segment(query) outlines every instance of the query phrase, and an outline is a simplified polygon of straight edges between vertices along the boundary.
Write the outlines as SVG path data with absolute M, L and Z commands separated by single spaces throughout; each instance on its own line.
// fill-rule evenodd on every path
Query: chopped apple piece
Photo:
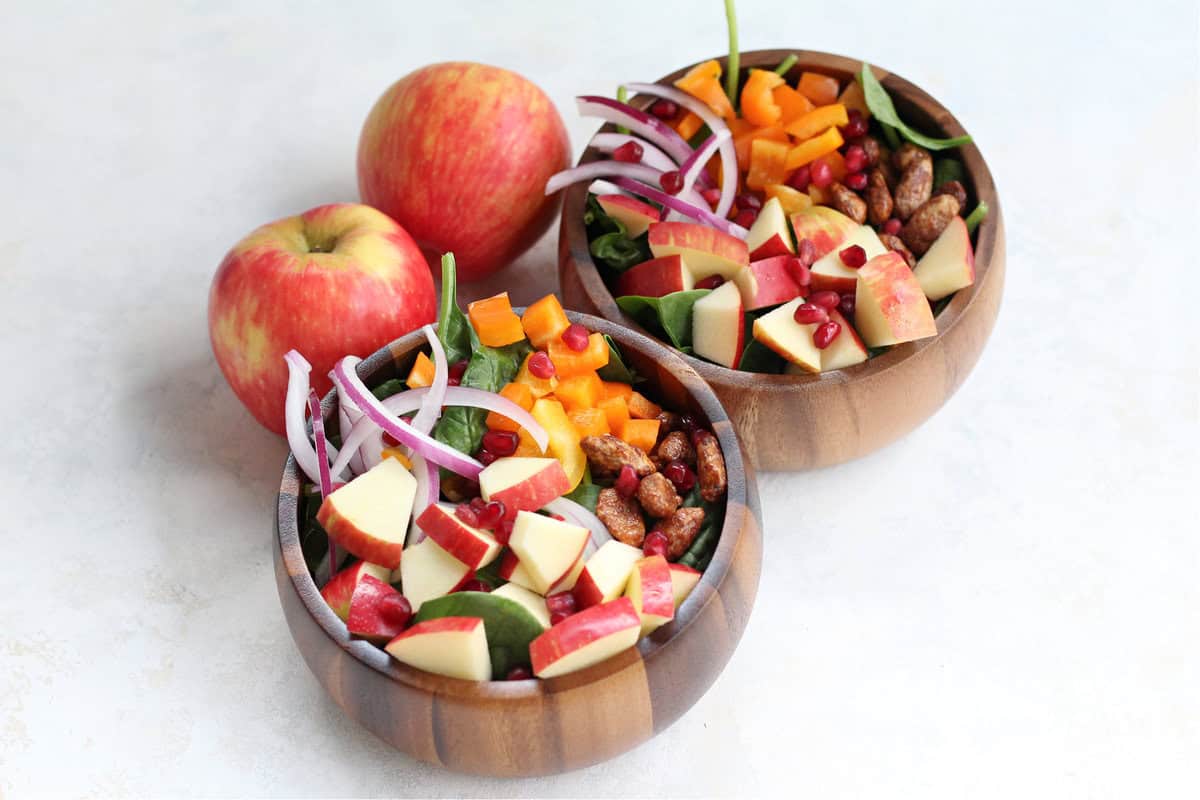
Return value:
M 641 635 L 646 635 L 674 618 L 675 607 L 673 590 L 672 573 L 669 564 L 663 556 L 659 555 L 641 559 L 635 563 L 628 580 L 625 595 L 630 598 L 642 621 Z
M 581 609 L 607 602 L 620 596 L 626 585 L 633 566 L 643 555 L 641 550 L 615 540 L 610 540 L 600 547 L 586 562 L 573 591 L 577 606 Z
M 551 627 L 549 612 L 544 597 L 514 582 L 509 582 L 493 590 L 491 594 L 512 600 L 525 607 L 543 628 L 547 629 Z
M 571 490 L 571 483 L 560 461 L 554 458 L 522 457 L 499 458 L 479 473 L 480 496 L 486 501 L 497 500 L 504 502 L 508 517 L 515 517 L 518 511 L 535 511 Z
M 652 297 L 659 297 L 676 292 L 694 289 L 694 279 L 680 255 L 670 255 L 643 262 L 632 267 L 621 274 L 617 282 L 617 296 L 634 295 Z
M 379 645 L 402 633 L 412 614 L 411 605 L 400 593 L 388 584 L 369 575 L 365 575 L 353 594 L 347 619 L 347 628 L 350 633 Z
M 821 371 L 825 372 L 844 368 L 864 362 L 868 359 L 867 349 L 852 326 L 843 315 L 836 310 L 831 310 L 829 314 L 830 320 L 838 323 L 841 327 L 841 331 L 829 346 L 821 351 Z
M 860 226 L 853 219 L 831 208 L 824 206 L 813 206 L 791 215 L 791 221 L 797 242 L 806 238 L 811 241 L 815 249 L 815 258 L 819 259 L 831 252 L 847 238 L 851 232 Z
M 358 585 L 367 575 L 381 581 L 388 581 L 390 577 L 390 570 L 379 565 L 361 561 L 357 561 L 336 573 L 320 591 L 322 597 L 338 617 L 344 621 L 348 618 L 349 609 L 353 594 Z
M 598 196 L 597 201 L 606 214 L 624 225 L 629 238 L 635 238 L 646 232 L 650 224 L 659 221 L 660 213 L 658 209 L 648 204 L 625 195 L 612 194 Z
M 450 555 L 431 538 L 426 538 L 419 543 L 406 549 L 401 564 L 401 586 L 403 594 L 410 602 L 413 612 L 417 612 L 425 601 L 451 593 L 468 580 L 472 572 L 472 568 Z
M 393 569 L 399 565 L 416 490 L 416 480 L 398 460 L 387 458 L 327 496 L 318 511 L 317 520 L 338 545 L 363 560 Z
M 485 681 L 491 679 L 491 663 L 483 619 L 476 617 L 440 617 L 416 624 L 392 640 L 385 646 L 385 650 L 396 659 L 415 668 L 451 677 L 474 681 Z
M 966 225 L 961 217 L 955 217 L 930 248 L 919 260 L 913 272 L 926 296 L 930 301 L 936 301 L 974 283 L 975 275 L 973 250 Z
M 740 276 L 737 281 L 742 294 L 743 304 L 746 310 L 755 310 L 788 302 L 802 294 L 802 289 L 795 281 L 788 267 L 788 262 L 792 260 L 793 256 L 778 256 L 751 262 L 745 270 L 753 279 L 748 280 Z
M 491 563 L 499 554 L 501 546 L 489 532 L 466 524 L 456 516 L 454 508 L 444 504 L 436 503 L 429 506 L 418 518 L 416 524 L 445 551 L 474 570 Z
M 567 576 L 583 552 L 590 535 L 586 528 L 527 511 L 520 511 L 517 515 L 508 545 L 516 555 L 533 585 L 529 588 L 543 594 L 550 588 Z
M 817 260 L 811 267 L 812 276 L 811 291 L 830 290 L 843 294 L 854 293 L 858 278 L 858 270 L 846 266 L 841 260 L 840 251 L 855 244 L 862 247 L 868 260 L 887 251 L 874 229 L 863 224 L 850 231 L 846 238 L 833 250 Z
M 571 616 L 543 633 L 530 643 L 531 662 L 535 675 L 542 678 L 552 678 L 592 666 L 636 644 L 641 628 L 641 621 L 630 598 L 622 597 L 613 601 L 592 607 Z
M 746 243 L 751 261 L 773 257 L 790 255 L 795 252 L 787 219 L 780 201 L 777 197 L 771 197 L 762 207 L 747 235 Z
M 561 579 L 543 593 L 537 591 L 535 582 L 526 570 L 522 567 L 518 558 L 511 550 L 506 550 L 501 558 L 499 570 L 499 576 L 504 580 L 514 583 L 535 593 L 548 595 L 572 590 L 576 583 L 585 563 L 585 559 L 582 553 L 565 577 Z
M 731 281 L 740 269 L 749 263 L 749 254 L 745 241 L 706 225 L 684 222 L 658 222 L 649 226 L 648 241 L 652 254 L 657 258 L 673 255 L 678 255 L 682 257 L 695 281 L 718 274 Z
M 802 303 L 802 297 L 796 299 L 755 320 L 753 327 L 754 338 L 771 349 L 791 363 L 810 373 L 818 373 L 821 368 L 821 352 L 813 342 L 813 333 L 817 326 L 813 324 L 801 324 L 796 322 L 794 318 L 795 309 Z
M 936 335 L 937 329 L 928 301 L 917 280 L 901 256 L 893 251 L 871 258 L 860 270 L 856 297 L 855 318 L 857 329 L 863 340 L 869 347 L 878 347 L 911 341 Z
M 726 282 L 694 303 L 692 320 L 693 348 L 696 354 L 727 368 L 736 367 L 744 349 L 744 323 L 742 297 L 737 285 L 732 282 Z
M 672 590 L 675 608 L 678 609 L 699 582 L 702 574 L 693 568 L 677 563 L 670 563 L 669 567 L 671 572 Z

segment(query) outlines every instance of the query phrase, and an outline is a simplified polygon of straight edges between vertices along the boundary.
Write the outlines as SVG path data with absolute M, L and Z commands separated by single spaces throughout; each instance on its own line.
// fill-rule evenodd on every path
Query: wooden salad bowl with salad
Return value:
M 940 290 L 927 288 L 926 280 L 936 267 L 926 268 L 919 253 L 901 254 L 910 232 L 906 226 L 919 214 L 906 207 L 905 221 L 875 219 L 874 197 L 862 186 L 874 160 L 856 177 L 847 177 L 847 166 L 861 155 L 850 156 L 849 146 L 855 142 L 847 127 L 836 128 L 818 120 L 822 133 L 815 126 L 802 134 L 813 139 L 763 136 L 768 141 L 779 139 L 788 146 L 756 143 L 756 133 L 738 151 L 739 162 L 746 152 L 765 159 L 773 146 L 791 159 L 800 145 L 821 147 L 821 141 L 833 137 L 840 146 L 830 157 L 835 169 L 833 181 L 858 182 L 859 192 L 843 204 L 840 196 L 832 199 L 830 186 L 817 187 L 818 162 L 799 155 L 806 164 L 765 178 L 759 173 L 756 191 L 747 191 L 752 172 L 739 165 L 739 189 L 751 197 L 745 203 L 759 205 L 743 215 L 736 200 L 727 213 L 717 203 L 723 181 L 716 178 L 718 160 L 714 159 L 708 171 L 709 188 L 704 211 L 718 216 L 707 223 L 746 238 L 749 230 L 749 257 L 742 251 L 743 264 L 756 261 L 754 245 L 760 243 L 763 234 L 755 232 L 755 223 L 767 215 L 763 203 L 782 203 L 787 215 L 777 214 L 781 235 L 790 241 L 785 249 L 762 243 L 757 257 L 768 260 L 775 256 L 804 256 L 805 278 L 798 278 L 798 267 L 786 265 L 776 272 L 797 281 L 791 293 L 762 300 L 763 309 L 747 314 L 744 332 L 706 332 L 707 342 L 687 340 L 685 344 L 699 352 L 703 343 L 715 357 L 698 358 L 690 351 L 674 351 L 713 388 L 736 427 L 754 466 L 766 470 L 799 470 L 841 463 L 867 454 L 907 434 L 934 413 L 961 385 L 979 358 L 997 318 L 1004 281 L 1005 261 L 1004 227 L 996 187 L 979 149 L 969 141 L 941 149 L 931 146 L 924 157 L 934 173 L 933 186 L 926 187 L 923 199 L 938 200 L 938 194 L 950 194 L 947 178 L 957 180 L 957 199 L 940 198 L 939 202 L 959 209 L 957 216 L 941 238 L 949 240 L 958 232 L 959 249 L 966 252 L 946 256 L 953 244 L 938 244 L 937 268 L 940 273 L 952 257 L 956 269 L 966 270 L 965 279 L 951 275 Z M 654 212 L 664 199 L 661 192 L 677 188 L 660 175 L 661 186 L 655 186 L 651 179 L 635 173 L 617 178 L 608 177 L 599 165 L 605 159 L 634 161 L 639 164 L 670 168 L 668 148 L 656 153 L 619 154 L 615 149 L 621 142 L 614 122 L 621 122 L 621 115 L 603 109 L 603 99 L 580 99 L 581 111 L 608 121 L 576 166 L 593 165 L 594 172 L 548 185 L 548 191 L 566 184 L 559 243 L 559 275 L 565 303 L 666 342 L 699 329 L 698 319 L 731 319 L 754 305 L 755 293 L 763 290 L 761 279 L 750 292 L 751 302 L 747 304 L 745 284 L 733 275 L 726 275 L 730 284 L 737 281 L 742 301 L 730 287 L 725 292 L 734 298 L 722 307 L 715 297 L 708 298 L 703 315 L 693 313 L 693 306 L 671 306 L 666 301 L 651 309 L 643 300 L 617 302 L 615 289 L 638 285 L 643 290 L 624 294 L 652 295 L 644 279 L 638 284 L 593 257 L 584 213 L 590 210 L 589 196 L 592 191 L 635 196 L 635 200 L 649 199 L 653 204 L 647 212 Z M 807 72 L 837 80 L 837 95 L 814 103 L 802 98 L 808 109 L 823 109 L 823 104 L 844 103 L 853 120 L 856 113 L 871 125 L 870 134 L 878 140 L 882 138 L 877 112 L 873 117 L 861 87 L 865 79 L 862 62 L 835 55 L 811 51 L 762 50 L 740 53 L 739 85 L 743 90 L 752 70 L 778 73 L 786 82 L 784 91 L 797 98 L 791 87 L 805 89 L 799 83 Z M 892 331 L 873 331 L 876 339 L 891 345 L 875 348 L 864 331 L 871 323 L 854 303 L 856 298 L 861 307 L 867 272 L 879 276 L 903 271 L 910 288 L 924 269 L 925 275 L 913 291 L 930 312 L 917 308 L 925 318 L 909 325 L 922 330 L 909 336 L 894 336 Z M 811 248 L 807 253 L 796 253 L 802 239 L 798 228 L 792 240 L 796 212 L 808 216 L 817 213 L 802 205 L 836 205 L 835 215 L 846 221 L 845 213 L 852 213 L 863 198 L 871 199 L 868 218 L 862 226 L 874 244 L 865 254 L 869 262 L 856 281 L 855 273 L 842 266 L 859 269 L 862 252 L 848 253 L 850 243 L 862 241 L 851 237 L 818 250 L 815 264 Z M 876 66 L 869 70 L 894 105 L 894 114 L 918 136 L 955 138 L 965 136 L 965 130 L 947 109 L 917 86 Z M 844 350 L 829 364 L 829 355 L 838 349 L 826 341 L 818 344 L 822 325 L 808 325 L 815 349 L 805 341 L 790 347 L 770 325 L 750 319 L 771 314 L 770 306 L 798 293 L 793 302 L 778 306 L 772 319 L 791 328 L 782 335 L 794 337 L 802 321 L 840 320 L 839 331 L 849 318 L 862 338 L 850 331 L 835 335 L 858 348 L 847 361 Z M 655 82 L 661 87 L 675 88 L 676 82 L 688 75 L 701 89 L 714 87 L 709 77 L 701 75 L 705 65 L 719 65 L 722 83 L 727 76 L 727 56 L 679 70 Z M 725 278 L 708 277 L 706 284 L 686 276 L 675 286 L 675 263 L 668 263 L 670 279 L 651 277 L 667 287 L 653 294 L 668 294 L 690 289 L 715 288 L 713 295 L 720 291 Z M 684 130 L 687 108 L 682 106 L 674 118 L 649 120 L 650 126 L 665 121 L 700 151 L 704 135 L 698 123 Z M 895 165 L 887 179 L 888 203 L 893 201 L 899 216 L 900 198 L 908 173 L 895 177 Z M 631 86 L 629 104 L 650 116 L 659 98 L 641 95 Z M 824 307 L 801 312 L 795 305 L 815 299 L 816 289 L 832 289 Z M 649 249 L 654 262 L 665 262 L 652 241 L 647 245 L 648 233 L 640 235 L 643 250 Z M 674 213 L 660 219 L 705 225 L 701 218 Z M 816 277 L 824 256 L 841 259 L 840 263 Z M 746 125 L 732 131 L 731 143 L 745 133 Z M 662 320 L 679 325 L 678 331 L 668 331 Z M 884 308 L 890 300 L 881 296 L 875 308 Z M 719 364 L 723 353 L 732 353 L 726 366 Z M 903 133 L 886 145 L 904 144 Z M 809 187 L 803 198 L 794 187 Z M 735 338 L 741 355 L 730 349 Z M 686 175 L 686 160 L 677 168 Z M 881 165 L 881 181 L 889 166 Z M 764 189 L 763 180 L 777 181 Z M 651 192 L 638 193 L 648 185 L 652 186 Z M 631 133 L 646 135 L 645 127 Z M 853 111 L 854 106 L 866 109 L 865 113 Z M 846 134 L 844 141 L 837 134 L 838 129 Z M 698 179 L 694 189 L 699 190 L 703 184 Z M 836 121 L 833 126 L 845 124 L 845 119 Z M 893 164 L 885 151 L 883 159 Z M 934 284 L 944 276 L 933 276 Z M 943 174 L 942 166 L 953 167 Z M 686 189 L 677 196 L 686 198 Z M 828 368 L 820 369 L 824 359 Z
M 348 427 L 340 421 L 339 390 L 356 409 L 371 402 L 338 382 L 320 406 L 321 434 L 306 423 L 303 396 L 310 393 L 308 409 L 317 408 L 316 396 L 308 391 L 306 371 L 294 369 L 295 387 L 289 386 L 289 438 L 293 451 L 285 466 L 278 499 L 275 558 L 278 591 L 289 629 L 311 671 L 343 710 L 389 744 L 418 759 L 464 772 L 498 776 L 546 775 L 579 768 L 616 756 L 642 743 L 673 723 L 701 697 L 724 667 L 741 637 L 756 595 L 761 561 L 761 516 L 752 469 L 744 455 L 732 422 L 711 389 L 687 361 L 648 337 L 603 319 L 568 312 L 565 319 L 605 338 L 624 374 L 635 377 L 636 393 L 689 421 L 697 449 L 715 438 L 725 461 L 720 517 L 713 517 L 712 536 L 686 580 L 691 589 L 680 596 L 674 573 L 657 590 L 661 611 L 664 593 L 669 615 L 674 593 L 674 617 L 665 622 L 649 618 L 651 594 L 632 592 L 637 572 L 643 563 L 674 568 L 687 562 L 705 534 L 698 535 L 684 556 L 651 553 L 650 541 L 657 528 L 632 541 L 645 541 L 646 559 L 638 548 L 632 573 L 626 561 L 619 583 L 627 588 L 616 600 L 606 600 L 620 590 L 609 573 L 609 589 L 602 589 L 605 576 L 597 566 L 592 592 L 609 591 L 605 599 L 584 600 L 589 571 L 600 560 L 589 556 L 597 534 L 592 526 L 589 545 L 571 573 L 572 599 L 580 608 L 558 614 L 540 595 L 562 599 L 561 582 L 535 595 L 517 585 L 516 591 L 550 608 L 552 612 L 528 647 L 504 649 L 510 640 L 491 636 L 513 620 L 479 619 L 476 625 L 466 613 L 447 614 L 449 637 L 422 652 L 403 650 L 430 621 L 421 622 L 430 607 L 493 602 L 518 581 L 516 573 L 505 572 L 505 558 L 497 558 L 497 541 L 505 557 L 516 553 L 523 523 L 526 529 L 572 523 L 578 518 L 557 516 L 552 511 L 572 512 L 550 502 L 539 514 L 522 510 L 500 536 L 504 522 L 483 522 L 489 503 L 475 506 L 446 477 L 431 496 L 460 505 L 429 502 L 422 513 L 405 514 L 395 545 L 386 539 L 391 514 L 358 514 L 349 501 L 356 483 L 363 488 L 372 477 L 405 473 L 404 462 L 415 472 L 426 462 L 436 478 L 438 453 L 419 443 L 407 452 L 411 458 L 392 459 L 384 452 L 374 465 L 359 463 L 343 488 L 313 462 L 315 454 L 325 453 L 324 431 L 328 430 L 339 445 L 350 440 L 358 423 Z M 567 671 L 540 668 L 538 642 L 609 606 L 635 609 L 632 638 L 598 662 L 578 662 Z M 364 360 L 346 359 L 361 385 L 379 397 L 385 388 L 407 382 L 394 397 L 413 396 L 418 374 L 436 338 L 431 329 L 408 334 Z M 486 540 L 492 547 L 489 566 L 463 567 L 464 580 L 429 592 L 429 577 L 418 574 L 416 548 L 439 549 L 442 564 L 466 557 L 446 543 L 444 530 L 425 524 L 430 515 L 455 524 L 467 519 L 476 525 L 470 544 Z M 479 647 L 478 642 L 462 646 L 460 632 L 470 629 L 481 641 L 486 626 L 488 648 L 475 662 L 459 659 L 440 675 L 433 666 L 418 668 L 422 658 L 443 659 L 442 648 Z M 418 613 L 401 621 L 369 613 L 373 593 L 388 593 L 388 599 Z M 338 575 L 330 582 L 325 529 L 359 561 L 337 552 Z M 479 385 L 474 355 L 465 373 L 449 368 L 449 387 Z M 489 439 L 474 454 L 487 465 L 475 480 L 487 495 L 487 473 L 506 459 L 486 455 Z M 604 518 L 613 538 L 594 552 L 630 551 L 627 537 Z M 338 611 L 333 586 L 351 572 L 353 596 L 340 598 L 348 607 Z M 344 534 L 347 521 L 365 530 L 375 526 L 371 546 Z M 448 675 L 458 668 L 473 669 L 481 657 L 483 672 L 471 680 Z M 383 639 L 367 637 L 374 623 L 395 624 Z M 447 389 L 440 425 L 455 400 L 466 397 Z M 588 470 L 579 486 L 592 483 L 596 463 L 588 450 Z M 444 436 L 435 426 L 428 435 L 447 442 L 454 441 L 454 431 Z M 457 356 L 448 344 L 439 371 Z M 607 486 L 614 479 L 595 474 L 594 486 Z M 495 353 L 472 339 L 470 351 Z M 571 646 L 561 635 L 554 644 L 565 652 Z M 556 352 L 552 346 L 519 357 L 526 361 L 539 352 Z M 611 489 L 599 491 L 619 492 L 624 468 Z M 332 450 L 325 463 L 341 468 Z M 569 495 L 585 506 L 584 495 L 575 490 Z M 443 303 L 442 328 L 451 329 Z M 410 423 L 419 430 L 420 410 Z M 370 578 L 357 574 L 370 565 Z M 535 403 L 532 418 L 542 421 Z M 450 497 L 452 484 L 462 496 Z M 641 500 L 640 486 L 632 498 Z M 492 490 L 492 502 L 502 495 Z M 607 383 L 613 373 L 602 372 Z

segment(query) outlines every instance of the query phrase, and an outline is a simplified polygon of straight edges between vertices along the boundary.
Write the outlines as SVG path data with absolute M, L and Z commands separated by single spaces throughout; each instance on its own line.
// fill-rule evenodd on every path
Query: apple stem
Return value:
M 725 5 L 729 43 L 729 53 L 726 78 L 726 91 L 735 110 L 738 104 L 737 97 L 737 92 L 739 80 L 740 56 L 738 48 L 737 25 L 735 5 L 734 0 L 725 0 Z

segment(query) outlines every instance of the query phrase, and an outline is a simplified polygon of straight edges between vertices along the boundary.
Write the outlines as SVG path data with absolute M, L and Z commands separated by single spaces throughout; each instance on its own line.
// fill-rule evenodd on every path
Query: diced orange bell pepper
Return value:
M 683 77 L 675 81 L 675 86 L 702 101 L 716 113 L 726 120 L 735 118 L 736 114 L 720 82 L 721 68 L 718 62 L 711 60 L 696 66 Z
M 546 451 L 542 450 L 527 430 L 522 429 L 517 432 L 519 440 L 517 448 L 513 455 L 516 457 L 546 457 Z
M 614 396 L 600 402 L 598 408 L 605 413 L 610 432 L 620 436 L 625 424 L 630 419 L 630 415 L 626 400 L 624 396 Z
M 526 384 L 514 381 L 505 385 L 499 392 L 501 396 L 513 402 L 524 410 L 529 411 L 533 405 L 534 399 L 531 388 Z M 496 412 L 489 412 L 486 419 L 487 428 L 492 429 L 516 432 L 522 427 L 516 422 Z
M 673 127 L 676 131 L 685 141 L 692 139 L 704 124 L 702 119 L 697 115 L 688 111 Z
M 470 303 L 468 307 L 468 317 L 481 343 L 491 347 L 500 347 L 525 339 L 525 333 L 519 318 L 513 311 L 506 291 L 495 296 Z
M 662 408 L 637 391 L 633 391 L 627 401 L 630 414 L 633 418 L 640 419 L 655 419 L 658 415 L 662 413 Z
M 633 393 L 633 389 L 631 385 L 625 383 L 614 381 L 603 381 L 602 400 L 607 400 L 613 397 L 618 397 L 627 398 Z
M 555 399 L 543 398 L 536 401 L 531 410 L 531 414 L 547 432 L 549 440 L 548 450 L 552 456 L 559 460 L 570 482 L 570 490 L 574 489 L 583 477 L 587 464 L 587 459 L 580 445 L 580 434 L 568 417 L 561 403 Z
M 422 388 L 431 386 L 432 384 L 435 372 L 435 364 L 422 352 L 417 355 L 415 361 L 405 382 L 408 388 Z
M 787 166 L 790 148 L 787 144 L 763 139 L 754 139 L 751 149 L 750 166 L 745 181 L 749 188 L 760 190 L 767 184 L 784 182 L 789 171 Z
M 772 90 L 785 83 L 782 77 L 771 71 L 752 69 L 740 95 L 742 117 L 759 127 L 777 124 L 783 111 L 773 98 Z
M 528 306 L 521 318 L 521 322 L 525 335 L 534 347 L 540 349 L 544 348 L 550 340 L 560 337 L 570 324 L 557 297 L 551 293 Z
M 530 356 L 527 356 L 513 381 L 528 385 L 534 398 L 540 398 L 552 393 L 558 384 L 558 376 L 553 376 L 545 379 L 534 376 L 528 369 L 529 360 Z
M 847 124 L 848 118 L 845 106 L 837 103 L 819 107 L 803 115 L 786 126 L 785 130 L 791 135 L 802 141 L 810 139 L 830 127 L 842 127 Z
M 649 452 L 656 446 L 660 422 L 655 419 L 631 419 L 623 426 L 620 438 L 624 441 L 646 452 Z
M 600 436 L 610 433 L 610 429 L 605 412 L 598 408 L 585 408 L 568 412 L 568 417 L 582 438 L 589 436 Z
M 764 191 L 768 199 L 777 198 L 781 205 L 785 214 L 789 215 L 805 209 L 812 205 L 812 200 L 808 195 L 785 184 L 769 184 L 764 187 Z
M 841 147 L 843 143 L 843 139 L 838 130 L 831 127 L 820 135 L 807 140 L 789 150 L 786 161 L 786 170 L 793 170 Z
M 559 399 L 569 411 L 586 408 L 594 408 L 603 396 L 603 383 L 594 370 L 578 375 L 561 379 L 554 393 L 555 398 Z
M 809 99 L 815 106 L 822 106 L 834 103 L 838 97 L 839 89 L 838 81 L 834 78 L 816 73 L 810 72 L 802 72 L 797 86 L 798 91 Z
M 548 344 L 548 353 L 555 367 L 557 376 L 560 380 L 600 369 L 608 364 L 609 356 L 609 349 L 601 334 L 593 332 L 589 337 L 587 349 L 578 352 L 570 349 L 561 339 L 553 340 Z
M 413 466 L 411 461 L 407 455 L 403 452 L 403 448 L 397 447 L 386 447 L 381 452 L 381 459 L 393 458 L 400 462 L 405 468 L 411 470 Z
M 871 113 L 865 99 L 865 95 L 861 86 L 857 80 L 851 80 L 838 98 L 837 102 L 845 106 L 847 110 L 856 109 L 863 115 L 864 119 L 871 119 Z
M 750 163 L 752 144 L 760 139 L 787 144 L 791 141 L 787 134 L 781 126 L 776 125 L 763 128 L 752 128 L 734 136 L 735 153 L 740 167 L 745 171 Z
M 775 102 L 781 109 L 780 125 L 786 126 L 796 119 L 812 110 L 814 106 L 806 97 L 791 87 L 785 84 L 778 86 L 771 91 Z
M 848 173 L 844 158 L 840 152 L 836 150 L 814 159 L 813 163 L 824 162 L 830 166 L 834 181 L 842 182 Z

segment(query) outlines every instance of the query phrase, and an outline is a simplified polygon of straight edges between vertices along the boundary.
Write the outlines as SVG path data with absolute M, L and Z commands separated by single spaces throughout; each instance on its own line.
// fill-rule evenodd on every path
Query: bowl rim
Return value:
M 414 690 L 433 693 L 445 699 L 527 701 L 601 682 L 641 661 L 648 672 L 655 657 L 684 635 L 718 593 L 731 568 L 740 539 L 758 504 L 752 468 L 744 455 L 732 422 L 710 385 L 679 355 L 654 339 L 593 315 L 567 311 L 568 318 L 612 337 L 620 346 L 638 349 L 676 375 L 708 419 L 725 455 L 728 478 L 725 517 L 718 546 L 695 588 L 677 610 L 675 619 L 639 641 L 636 646 L 583 670 L 548 679 L 469 681 L 422 671 L 395 660 L 381 648 L 350 635 L 345 624 L 324 601 L 305 563 L 300 543 L 298 519 L 301 476 L 294 456 L 289 452 L 283 471 L 276 507 L 275 540 L 293 588 L 314 624 L 344 653 L 388 679 Z M 356 366 L 360 377 L 371 374 L 427 342 L 420 329 L 389 343 Z M 331 423 L 337 404 L 336 390 L 331 390 L 321 401 L 323 418 Z M 631 655 L 635 649 L 640 658 Z
M 589 252 L 586 231 L 582 220 L 588 184 L 582 181 L 566 188 L 560 224 L 560 270 L 575 269 L 582 289 L 603 318 L 615 321 L 663 345 L 685 360 L 707 382 L 721 385 L 740 384 L 768 394 L 819 383 L 841 383 L 870 378 L 896 368 L 940 342 L 976 304 L 982 286 L 987 280 L 1003 228 L 1001 208 L 994 180 L 975 140 L 956 148 L 978 201 L 988 203 L 988 216 L 979 224 L 974 252 L 975 283 L 956 292 L 937 317 L 938 334 L 924 339 L 891 346 L 886 352 L 850 367 L 820 373 L 800 374 L 759 373 L 732 369 L 681 352 L 653 334 L 618 306 Z M 797 49 L 760 49 L 740 52 L 740 69 L 773 67 L 794 53 L 799 58 L 786 75 L 791 82 L 805 69 L 824 70 L 853 76 L 865 62 L 825 51 Z M 954 137 L 966 134 L 966 130 L 946 107 L 914 83 L 872 63 L 871 69 L 892 97 L 904 105 L 919 106 L 933 121 L 941 136 Z M 694 62 L 654 81 L 659 84 L 669 84 L 700 63 L 716 59 L 725 70 L 729 57 L 725 55 Z M 599 160 L 601 154 L 589 145 L 578 160 L 577 165 Z M 636 94 L 628 102 L 642 108 L 654 98 Z M 616 129 L 606 122 L 597 132 Z

